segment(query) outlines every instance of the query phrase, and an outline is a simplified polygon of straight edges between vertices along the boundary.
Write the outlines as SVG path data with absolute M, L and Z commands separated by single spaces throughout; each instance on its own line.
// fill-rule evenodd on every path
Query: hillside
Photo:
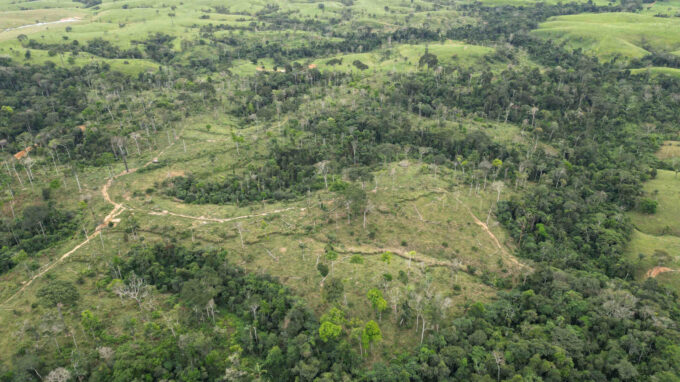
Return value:
M 209 1 L 82 0 L 0 1 L 0 381 L 142 380 L 241 381 L 637 380 L 672 381 L 680 376 L 678 191 L 680 87 L 676 3 L 482 1 Z

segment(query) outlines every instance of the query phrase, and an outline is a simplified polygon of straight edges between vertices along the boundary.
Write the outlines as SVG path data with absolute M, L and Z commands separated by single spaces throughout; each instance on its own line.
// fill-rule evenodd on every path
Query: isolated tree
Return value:
M 324 180 L 325 189 L 327 190 L 328 188 L 327 176 L 328 174 L 330 161 L 326 160 L 324 161 L 319 162 L 314 166 L 316 166 L 318 173 L 319 173 L 323 176 Z
M 344 292 L 344 286 L 341 279 L 335 277 L 331 277 L 326 283 L 325 281 L 322 292 L 322 295 L 325 301 L 332 303 L 337 301 L 343 296 Z
M 429 52 L 429 47 L 426 46 L 426 49 L 424 54 L 420 57 L 419 62 L 419 67 L 427 66 L 428 69 L 432 69 L 437 67 L 438 63 L 438 59 L 437 56 Z
M 334 264 L 335 260 L 336 261 L 338 257 L 338 253 L 331 249 L 330 249 L 326 251 L 324 257 L 331 262 L 331 274 L 333 274 Z
M 367 347 L 372 350 L 372 344 L 382 341 L 382 334 L 378 324 L 375 321 L 371 320 L 365 325 L 361 334 L 361 340 L 365 348 Z
M 231 135 L 231 137 L 236 146 L 237 151 L 237 155 L 240 155 L 239 146 L 245 142 L 245 138 L 242 136 L 238 134 L 236 134 L 232 132 Z
M 134 132 L 130 134 L 130 137 L 134 140 L 138 153 L 138 155 L 141 155 L 141 152 L 138 141 L 141 137 L 140 133 Z
M 366 207 L 367 201 L 367 197 L 365 191 L 359 187 L 353 184 L 349 184 L 340 192 L 343 202 L 346 207 L 348 215 L 348 224 L 351 223 L 351 215 L 356 215 L 362 213 Z
M 130 172 L 129 171 L 127 160 L 127 150 L 125 146 L 125 138 L 121 137 L 112 137 L 111 140 L 112 146 L 114 146 L 118 152 L 120 154 L 125 166 L 126 172 Z
M 374 288 L 367 291 L 367 297 L 371 303 L 373 308 L 381 321 L 382 312 L 387 308 L 387 301 L 383 297 L 382 291 Z
M 70 371 L 62 367 L 60 367 L 51 371 L 43 380 L 45 382 L 66 382 L 70 380 L 72 375 Z
M 328 266 L 323 263 L 318 263 L 317 265 L 317 269 L 321 275 L 322 277 L 326 277 L 328 274 L 329 270 Z
M 138 276 L 133 271 L 125 282 L 117 282 L 112 291 L 122 299 L 123 297 L 131 299 L 137 302 L 140 311 L 142 307 L 142 301 L 149 296 L 149 288 L 144 279 Z

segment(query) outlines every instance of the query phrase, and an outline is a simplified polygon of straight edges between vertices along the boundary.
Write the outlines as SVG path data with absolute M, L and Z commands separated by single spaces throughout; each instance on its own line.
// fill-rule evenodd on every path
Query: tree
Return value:
M 245 138 L 242 136 L 238 134 L 236 134 L 232 132 L 231 135 L 231 137 L 236 146 L 237 151 L 237 155 L 240 155 L 239 146 L 245 142 Z
M 333 273 L 334 265 L 335 260 L 337 260 L 338 256 L 337 252 L 336 252 L 332 249 L 328 248 L 324 256 L 325 258 L 331 262 L 331 274 Z
M 336 301 L 341 298 L 344 293 L 344 286 L 341 279 L 333 277 L 327 282 L 323 285 L 322 295 L 325 301 L 332 303 Z
M 135 300 L 138 304 L 140 311 L 142 306 L 141 303 L 149 294 L 149 288 L 144 279 L 138 276 L 133 271 L 125 282 L 118 282 L 113 288 L 114 293 L 121 298 L 126 297 Z
M 66 369 L 62 367 L 52 370 L 44 379 L 45 382 L 66 382 L 70 380 L 71 378 L 71 372 L 70 372 Z
M 77 288 L 70 282 L 62 280 L 53 280 L 46 285 L 39 289 L 36 295 L 42 304 L 49 307 L 54 307 L 59 304 L 68 305 L 75 305 L 80 298 Z
M 359 187 L 353 184 L 348 184 L 344 189 L 340 191 L 340 195 L 346 207 L 348 215 L 348 223 L 351 223 L 351 215 L 356 215 L 362 213 L 365 209 L 367 203 L 367 199 L 366 192 Z
M 438 64 L 438 60 L 437 56 L 431 53 L 429 53 L 429 49 L 427 46 L 425 52 L 420 58 L 419 61 L 419 67 L 423 67 L 423 66 L 427 65 L 428 69 L 432 69 L 436 68 Z
M 379 290 L 374 288 L 367 291 L 367 298 L 368 298 L 379 317 L 379 320 L 381 320 L 381 316 L 383 311 L 387 308 L 387 301 L 383 297 L 383 293 Z
M 329 270 L 328 266 L 323 263 L 319 263 L 318 265 L 317 263 L 317 269 L 321 275 L 322 277 L 326 277 L 328 274 Z
M 361 340 L 365 348 L 368 347 L 372 350 L 372 344 L 382 341 L 382 334 L 378 324 L 375 321 L 371 320 L 365 325 L 361 335 Z
M 97 338 L 100 330 L 102 329 L 102 324 L 100 319 L 95 316 L 90 310 L 86 310 L 81 313 L 81 323 L 84 329 L 91 334 L 93 338 Z
M 321 324 L 319 328 L 319 335 L 323 342 L 328 342 L 329 340 L 333 340 L 337 339 L 340 335 L 342 331 L 342 327 L 333 323 L 329 321 L 326 321 Z

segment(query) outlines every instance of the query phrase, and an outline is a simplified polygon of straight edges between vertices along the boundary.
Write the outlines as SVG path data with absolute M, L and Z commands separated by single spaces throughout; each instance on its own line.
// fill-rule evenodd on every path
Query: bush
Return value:
M 328 266 L 322 263 L 319 263 L 317 266 L 317 270 L 318 270 L 322 277 L 326 277 L 328 274 L 329 270 Z
M 53 307 L 60 303 L 67 306 L 76 304 L 80 297 L 80 296 L 75 286 L 71 282 L 60 280 L 53 280 L 38 290 L 37 296 L 41 304 L 48 307 Z
M 658 202 L 654 200 L 646 198 L 644 198 L 639 201 L 638 206 L 639 211 L 646 214 L 655 214 L 657 210 L 658 204 Z

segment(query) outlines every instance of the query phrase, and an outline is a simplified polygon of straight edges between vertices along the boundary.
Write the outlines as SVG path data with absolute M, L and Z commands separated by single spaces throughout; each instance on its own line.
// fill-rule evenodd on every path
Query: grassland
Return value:
M 627 250 L 628 257 L 636 265 L 636 273 L 638 277 L 650 277 L 649 272 L 656 267 L 661 267 L 666 272 L 659 274 L 659 280 L 680 290 L 680 264 L 680 222 L 678 218 L 680 211 L 680 178 L 670 171 L 659 170 L 656 178 L 647 182 L 644 187 L 645 196 L 658 201 L 658 208 L 656 213 L 651 215 L 635 212 L 629 213 L 636 228 Z M 672 155 L 668 150 L 662 150 L 660 155 Z
M 325 280 L 316 269 L 317 262 L 324 262 L 332 268 L 329 277 L 340 277 L 346 290 L 345 304 L 360 318 L 369 319 L 373 314 L 366 301 L 365 293 L 368 288 L 387 286 L 391 293 L 405 295 L 410 287 L 396 279 L 400 272 L 406 273 L 410 285 L 430 284 L 449 304 L 450 313 L 463 311 L 471 301 L 483 301 L 492 299 L 497 289 L 493 284 L 496 277 L 507 277 L 517 281 L 531 268 L 515 259 L 509 238 L 490 213 L 497 199 L 497 191 L 490 186 L 485 190 L 471 189 L 460 182 L 461 173 L 441 168 L 437 170 L 416 160 L 389 163 L 374 173 L 375 181 L 365 185 L 372 209 L 368 214 L 365 229 L 361 216 L 348 217 L 336 194 L 322 190 L 295 201 L 245 205 L 192 205 L 163 195 L 157 184 L 170 177 L 191 173 L 203 179 L 219 179 L 233 166 L 243 166 L 265 151 L 268 141 L 279 134 L 276 126 L 254 124 L 245 128 L 240 121 L 219 113 L 189 118 L 176 128 L 178 139 L 162 133 L 156 139 L 162 146 L 159 151 L 147 151 L 137 155 L 131 149 L 130 168 L 144 168 L 118 177 L 106 192 L 112 201 L 122 204 L 123 210 L 112 227 L 105 228 L 68 257 L 59 262 L 60 257 L 84 241 L 86 234 L 81 232 L 36 256 L 39 270 L 17 269 L 0 277 L 0 297 L 4 303 L 42 269 L 52 268 L 29 285 L 0 310 L 0 318 L 18 331 L 21 318 L 39 316 L 43 309 L 36 305 L 36 291 L 54 276 L 82 284 L 83 306 L 102 317 L 110 317 L 121 328 L 135 326 L 128 321 L 166 323 L 165 319 L 174 320 L 172 310 L 164 313 L 164 318 L 148 317 L 148 310 L 140 311 L 135 304 L 119 301 L 106 285 L 97 284 L 111 272 L 110 259 L 123 255 L 133 246 L 164 242 L 193 247 L 227 249 L 231 261 L 249 271 L 274 275 L 301 296 L 320 314 L 329 308 L 320 295 Z M 80 175 L 83 191 L 79 193 L 73 180 L 68 178 L 55 197 L 61 207 L 76 209 L 80 200 L 87 200 L 97 218 L 86 224 L 87 234 L 113 208 L 101 190 L 111 174 L 104 168 L 86 168 Z M 415 344 L 418 336 L 398 330 L 394 322 L 382 322 L 381 327 L 391 352 Z M 498 141 L 510 141 L 518 134 L 514 127 L 466 122 L 470 129 L 483 129 Z M 39 161 L 35 171 L 42 174 L 32 193 L 25 194 L 37 199 L 42 187 L 55 177 L 64 177 L 51 170 L 49 160 L 36 157 Z M 17 338 L 5 336 L 0 341 L 0 349 L 11 349 Z M 245 141 L 238 150 L 230 136 L 234 132 L 244 136 Z M 155 291 L 151 303 L 162 304 L 170 297 Z M 340 256 L 330 261 L 324 254 L 330 244 Z M 123 167 L 117 164 L 111 173 L 123 173 Z M 133 235 L 125 232 L 131 225 L 138 225 Z M 361 265 L 349 260 L 357 256 L 362 259 Z M 392 275 L 393 281 L 386 281 L 384 274 Z M 382 257 L 385 252 L 393 253 L 388 258 Z
M 0 4 L 0 54 L 22 61 L 26 50 L 17 39 L 22 34 L 41 43 L 51 44 L 75 41 L 83 42 L 96 38 L 103 38 L 113 42 L 122 49 L 129 49 L 152 33 L 166 33 L 178 37 L 174 42 L 176 51 L 180 51 L 181 41 L 198 38 L 199 26 L 224 24 L 236 27 L 244 27 L 256 20 L 252 15 L 270 5 L 269 1 L 235 1 L 227 4 L 228 13 L 217 13 L 214 8 L 225 4 L 213 1 L 184 2 L 174 1 L 159 3 L 148 1 L 106 1 L 97 7 L 83 8 L 82 4 L 60 1 L 41 1 Z M 357 1 L 351 8 L 336 2 L 303 3 L 292 1 L 276 2 L 282 12 L 293 12 L 303 19 L 319 19 L 340 18 L 343 10 L 349 9 L 358 15 L 344 25 L 337 26 L 339 30 L 354 30 L 361 25 L 369 25 L 373 28 L 393 29 L 407 23 L 426 24 L 434 28 L 463 18 L 457 18 L 455 12 L 445 9 L 435 10 L 425 1 L 408 2 L 395 6 L 394 1 Z M 119 60 L 83 55 L 69 60 L 70 53 L 57 57 L 49 57 L 46 51 L 32 49 L 31 62 L 42 63 L 49 61 L 63 66 L 81 65 L 94 60 L 108 63 L 113 69 L 132 74 L 158 68 L 150 62 L 136 59 Z M 266 40 L 283 43 L 288 47 L 306 44 L 324 37 L 301 31 L 293 31 L 292 35 L 287 32 L 246 32 L 243 37 L 251 35 L 254 41 Z M 247 61 L 237 62 L 233 73 L 252 75 L 256 66 Z M 469 52 L 462 52 L 461 56 L 480 57 L 486 52 L 480 47 L 471 47 Z M 413 63 L 412 52 L 399 52 Z M 63 19 L 73 19 L 66 22 L 52 23 Z M 419 12 L 413 13 L 414 7 L 419 7 Z M 401 62 L 398 66 L 411 66 Z M 214 56 L 214 52 L 207 53 Z
M 564 42 L 571 48 L 579 48 L 604 60 L 610 60 L 617 56 L 625 58 L 639 58 L 648 54 L 647 48 L 651 47 L 656 50 L 670 52 L 677 51 L 680 47 L 680 34 L 675 32 L 680 29 L 680 18 L 661 18 L 646 14 L 622 13 L 602 13 L 600 14 L 583 14 L 554 17 L 541 24 L 539 28 L 532 32 L 536 35 Z
M 680 0 L 665 0 L 663 1 L 656 1 L 650 4 L 643 4 L 643 9 L 641 13 L 645 14 L 656 15 L 660 15 L 673 17 L 677 17 L 680 13 Z
M 649 67 L 647 68 L 632 69 L 630 73 L 637 74 L 644 74 L 648 73 L 653 76 L 664 75 L 674 77 L 680 77 L 680 69 L 675 68 L 659 67 Z
M 634 223 L 641 231 L 650 234 L 657 235 L 672 234 L 670 235 L 680 236 L 680 221 L 677 216 L 680 216 L 680 188 L 680 177 L 671 171 L 659 170 L 656 178 L 647 182 L 644 187 L 644 191 L 646 196 L 657 201 L 659 205 L 657 212 L 652 215 L 637 213 L 633 213 L 632 218 Z
M 360 61 L 369 67 L 366 71 L 414 72 L 420 70 L 418 60 L 427 50 L 436 56 L 441 64 L 468 66 L 477 64 L 494 51 L 492 48 L 467 44 L 453 41 L 447 41 L 440 44 L 426 45 L 410 45 L 402 44 L 376 52 L 347 54 L 313 60 L 309 64 L 315 65 L 320 70 L 328 70 L 354 72 L 362 71 L 354 65 L 354 61 Z M 333 65 L 328 63 L 334 60 L 343 62 Z
M 670 140 L 668 141 L 664 141 L 661 146 L 659 151 L 657 153 L 657 157 L 662 160 L 671 160 L 675 158 L 680 158 L 680 141 L 674 141 Z

